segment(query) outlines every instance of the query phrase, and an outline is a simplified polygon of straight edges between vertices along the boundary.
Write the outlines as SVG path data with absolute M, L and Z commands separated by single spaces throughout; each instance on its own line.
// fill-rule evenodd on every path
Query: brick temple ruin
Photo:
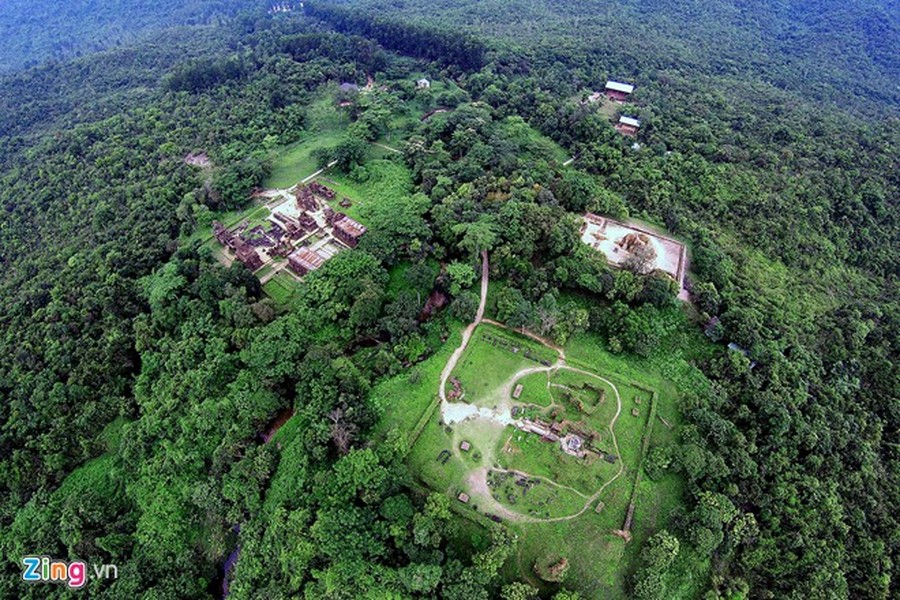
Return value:
M 284 268 L 300 277 L 318 269 L 328 260 L 339 252 L 356 247 L 367 230 L 365 226 L 343 213 L 334 211 L 328 203 L 338 197 L 335 191 L 315 180 L 307 185 L 299 184 L 285 194 L 285 200 L 273 208 L 265 223 L 250 227 L 246 221 L 230 230 L 217 220 L 212 224 L 215 239 L 253 272 L 258 271 L 267 264 L 277 267 L 265 276 L 270 277 Z M 345 206 L 351 203 L 345 199 Z

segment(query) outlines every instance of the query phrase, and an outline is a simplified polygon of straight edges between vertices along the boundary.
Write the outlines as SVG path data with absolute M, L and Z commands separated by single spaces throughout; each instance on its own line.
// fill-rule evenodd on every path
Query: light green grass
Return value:
M 518 523 L 504 520 L 518 537 L 517 555 L 504 566 L 503 575 L 508 580 L 525 578 L 536 585 L 541 585 L 533 573 L 533 563 L 566 557 L 571 567 L 566 585 L 582 592 L 587 598 L 627 599 L 626 578 L 636 568 L 641 544 L 656 531 L 669 525 L 685 494 L 683 479 L 671 473 L 656 482 L 644 476 L 636 484 L 644 434 L 648 429 L 652 391 L 657 391 L 656 410 L 674 426 L 672 430 L 655 421 L 649 446 L 675 443 L 681 421 L 677 409 L 680 391 L 708 385 L 701 373 L 688 362 L 708 355 L 710 345 L 684 327 L 671 335 L 677 347 L 647 359 L 609 353 L 605 341 L 594 333 L 575 336 L 566 347 L 567 363 L 611 380 L 621 395 L 622 409 L 615 428 L 620 463 L 614 465 L 598 460 L 585 462 L 562 453 L 558 445 L 541 442 L 537 436 L 511 429 L 483 433 L 472 423 L 455 425 L 449 434 L 440 422 L 440 410 L 431 413 L 409 455 L 408 465 L 415 478 L 430 489 L 453 496 L 468 486 L 468 479 L 475 468 L 493 466 L 473 459 L 474 451 L 491 457 L 499 465 L 550 479 L 590 496 L 624 464 L 623 474 L 605 488 L 599 499 L 605 505 L 599 514 L 594 511 L 596 503 L 577 518 L 549 523 Z M 493 402 L 492 393 L 522 368 L 542 365 L 523 358 L 523 350 L 537 345 L 533 341 L 489 325 L 480 325 L 454 371 L 466 391 L 466 402 Z M 436 356 L 417 367 L 421 371 L 419 380 L 411 386 L 404 373 L 377 386 L 383 407 L 380 431 L 395 427 L 409 432 L 434 405 L 441 369 L 459 342 L 458 334 L 452 337 Z M 615 411 L 615 395 L 606 387 L 605 401 L 586 414 L 569 405 L 561 415 L 583 422 L 600 433 L 598 448 L 616 454 L 606 427 Z M 571 492 L 556 499 L 552 507 L 536 507 L 518 496 L 513 503 L 501 493 L 500 502 L 512 510 L 550 510 L 552 516 L 577 512 L 585 504 L 580 495 Z M 526 388 L 516 404 L 529 402 L 540 406 L 534 410 L 549 415 L 549 401 L 544 394 L 548 377 L 540 372 L 523 378 Z M 669 583 L 675 597 L 691 597 L 702 583 L 704 566 L 690 574 L 687 564 L 673 568 L 683 575 Z M 632 496 L 636 503 L 631 544 L 613 535 L 612 531 L 621 528 Z M 601 388 L 605 387 L 593 378 L 562 371 L 552 379 L 577 388 L 586 381 Z M 471 453 L 452 456 L 444 466 L 436 460 L 442 450 L 452 451 L 462 438 L 475 444 Z M 485 334 L 512 338 L 520 348 L 518 355 L 486 342 Z M 587 403 L 596 402 L 596 392 L 581 390 Z M 458 514 L 475 514 L 471 506 L 454 506 Z M 555 352 L 541 347 L 542 357 L 555 361 Z M 495 439 L 493 448 L 481 448 L 484 439 Z M 630 411 L 636 406 L 640 413 L 635 418 Z M 634 404 L 634 396 L 641 396 L 641 405 Z M 567 401 L 554 395 L 556 405 Z M 545 593 L 555 589 L 543 584 Z M 479 506 L 479 514 L 490 510 Z M 540 494 L 533 501 L 542 502 Z
M 492 473 L 488 477 L 488 482 L 493 498 L 500 503 L 513 511 L 538 518 L 551 518 L 569 515 L 576 513 L 584 506 L 585 499 L 573 491 L 555 485 L 550 481 L 536 477 L 522 478 L 511 473 L 497 471 Z M 517 480 L 527 480 L 535 483 L 527 487 L 515 484 Z
M 245 219 L 257 221 L 261 218 L 264 220 L 270 213 L 268 208 L 259 204 L 255 201 L 250 203 L 243 209 L 228 211 L 213 212 L 209 218 L 209 224 L 196 228 L 192 234 L 184 240 L 188 244 L 194 241 L 199 241 L 205 243 L 213 239 L 212 222 L 216 220 L 220 221 L 225 227 L 229 229 L 235 226 Z
M 383 436 L 390 428 L 396 428 L 402 432 L 412 432 L 416 425 L 431 405 L 436 402 L 441 371 L 455 348 L 460 344 L 461 336 L 457 329 L 448 339 L 442 348 L 432 356 L 403 373 L 379 383 L 369 393 L 369 403 L 381 416 L 375 431 L 375 436 Z
M 512 378 L 518 371 L 530 367 L 542 367 L 539 362 L 525 358 L 526 349 L 539 359 L 553 361 L 556 357 L 554 352 L 529 339 L 488 324 L 482 324 L 477 329 L 452 374 L 460 380 L 465 394 L 465 401 L 472 403 L 493 402 L 497 400 L 490 395 Z M 507 340 L 514 347 L 519 349 L 517 353 L 512 352 L 510 348 L 491 344 L 487 338 Z
M 519 399 L 514 399 L 510 396 L 511 400 L 517 404 L 547 407 L 551 404 L 553 399 L 548 388 L 549 377 L 549 373 L 532 373 L 517 380 L 515 384 L 521 384 L 523 388 Z
M 510 431 L 510 436 L 502 440 L 498 449 L 498 461 L 503 468 L 527 473 L 533 475 L 547 478 L 559 484 L 573 488 L 588 496 L 594 494 L 603 484 L 614 476 L 618 467 L 600 460 L 587 462 L 566 454 L 561 449 L 559 443 L 544 442 L 536 435 L 520 431 Z M 566 514 L 572 514 L 581 509 L 584 500 L 576 509 Z M 500 450 L 505 444 L 509 452 Z
M 262 287 L 264 293 L 270 297 L 274 302 L 280 306 L 288 306 L 292 300 L 300 283 L 290 275 L 283 272 L 279 272 Z
M 419 481 L 431 489 L 448 494 L 455 498 L 458 492 L 466 488 L 465 479 L 471 467 L 465 463 L 453 453 L 454 440 L 452 436 L 440 422 L 440 411 L 435 411 L 422 432 L 409 455 L 408 461 L 411 470 Z M 445 464 L 437 460 L 443 450 L 451 452 L 450 458 Z
M 255 273 L 258 279 L 262 280 L 263 278 L 267 276 L 275 269 L 274 265 L 270 263 L 265 265 Z
M 331 147 L 337 145 L 344 137 L 343 131 L 335 130 L 312 134 L 300 141 L 282 148 L 277 151 L 273 157 L 271 172 L 262 185 L 268 189 L 283 189 L 291 187 L 318 170 L 318 165 L 313 153 L 316 149 Z
M 335 146 L 343 139 L 349 120 L 344 110 L 335 105 L 335 95 L 337 91 L 334 86 L 323 86 L 307 108 L 307 125 L 299 140 L 273 151 L 271 156 L 272 167 L 269 175 L 263 183 L 263 187 L 281 189 L 291 187 L 318 170 L 317 162 L 311 154 L 317 149 Z
M 641 544 L 653 533 L 668 525 L 682 502 L 684 483 L 680 477 L 670 474 L 655 482 L 644 476 L 635 489 L 636 465 L 640 459 L 642 436 L 646 428 L 650 409 L 648 387 L 659 392 L 657 408 L 675 428 L 681 422 L 677 411 L 678 387 L 660 371 L 670 373 L 687 385 L 698 385 L 697 374 L 684 357 L 691 353 L 702 354 L 706 349 L 689 345 L 672 351 L 678 356 L 646 359 L 614 355 L 607 351 L 604 341 L 593 333 L 574 337 L 566 347 L 568 362 L 598 373 L 615 383 L 622 398 L 622 411 L 615 428 L 620 454 L 626 468 L 622 476 L 605 489 L 600 499 L 605 506 L 599 515 L 592 509 L 577 519 L 553 524 L 532 524 L 515 527 L 519 534 L 519 561 L 504 566 L 508 577 L 529 575 L 534 561 L 553 553 L 570 558 L 569 582 L 579 582 L 573 586 L 589 597 L 627 599 L 625 579 L 637 564 Z M 636 504 L 631 543 L 627 544 L 610 533 L 622 526 L 633 491 Z M 700 584 L 703 569 L 691 577 L 685 565 L 683 578 L 671 584 L 680 590 L 679 597 L 690 597 Z M 657 421 L 652 430 L 651 446 L 674 443 L 678 429 L 670 430 Z M 554 456 L 534 454 L 527 468 L 552 468 Z M 558 468 L 559 481 L 569 481 L 579 490 L 579 481 L 566 479 L 572 471 Z M 633 403 L 635 394 L 643 398 L 640 406 Z M 636 406 L 640 416 L 633 417 L 630 410 Z
M 565 385 L 567 389 L 551 386 L 550 391 L 553 401 L 553 408 L 542 411 L 541 418 L 546 421 L 564 421 L 566 428 L 595 434 L 589 445 L 601 453 L 618 455 L 627 470 L 634 472 L 637 467 L 640 454 L 640 442 L 646 415 L 643 420 L 633 417 L 623 401 L 623 409 L 613 428 L 619 447 L 617 451 L 608 427 L 616 415 L 618 404 L 612 388 L 595 378 L 567 370 L 560 370 L 551 377 L 550 382 L 555 385 Z M 574 488 L 590 496 L 616 475 L 620 463 L 611 464 L 592 452 L 584 460 L 564 453 L 558 443 L 545 443 L 535 435 L 517 431 L 508 436 L 509 442 L 504 451 L 498 451 L 498 459 L 504 467 L 546 477 L 561 484 Z M 623 398 L 632 396 L 635 390 L 618 382 L 616 386 Z M 582 402 L 582 411 L 578 407 L 576 399 Z M 603 400 L 600 401 L 599 389 L 603 391 Z
M 382 159 L 368 162 L 364 167 L 369 176 L 363 181 L 356 181 L 349 175 L 335 171 L 319 177 L 318 180 L 334 190 L 337 195 L 331 205 L 334 210 L 344 213 L 364 224 L 368 222 L 368 209 L 382 201 L 391 199 L 409 197 L 413 191 L 412 174 L 403 163 L 395 160 Z M 338 202 L 345 197 L 351 198 L 352 207 L 341 207 Z

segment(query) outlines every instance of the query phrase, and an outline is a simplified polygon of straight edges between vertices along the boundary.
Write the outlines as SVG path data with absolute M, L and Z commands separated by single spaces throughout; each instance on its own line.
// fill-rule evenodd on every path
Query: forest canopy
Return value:
M 233 2 L 70 2 L 60 7 L 12 1 L 3 8 L 0 88 L 0 500 L 0 597 L 67 597 L 66 588 L 22 582 L 21 557 L 43 555 L 119 566 L 116 580 L 89 580 L 88 597 L 222 598 L 276 597 L 583 598 L 600 588 L 567 574 L 565 557 L 522 566 L 524 543 L 514 528 L 464 506 L 454 490 L 433 489 L 411 457 L 411 443 L 427 424 L 412 409 L 437 397 L 429 387 L 479 307 L 479 278 L 489 276 L 488 318 L 567 350 L 585 348 L 634 377 L 654 372 L 673 402 L 635 475 L 645 490 L 667 490 L 661 513 L 623 545 L 616 574 L 593 577 L 612 598 L 886 598 L 897 597 L 900 417 L 900 291 L 898 16 L 889 2 L 621 2 L 313 1 L 307 5 Z M 249 222 L 279 161 L 288 161 L 294 182 L 334 162 L 321 180 L 338 190 L 334 206 L 365 222 L 369 231 L 278 297 L 262 268 L 255 273 L 214 244 L 212 221 Z M 682 291 L 674 279 L 631 262 L 615 269 L 580 238 L 584 212 L 642 224 L 688 245 L 691 266 Z M 636 90 L 626 106 L 589 99 L 609 78 L 631 81 Z M 611 124 L 626 111 L 642 122 L 636 138 L 621 136 Z

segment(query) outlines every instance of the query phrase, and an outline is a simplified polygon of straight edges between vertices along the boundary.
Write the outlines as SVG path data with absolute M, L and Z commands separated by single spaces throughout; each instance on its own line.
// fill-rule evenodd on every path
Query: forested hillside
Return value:
M 758 81 L 769 86 L 865 111 L 898 105 L 900 15 L 891 1 L 865 0 L 842 2 L 835 0 L 788 0 L 764 3 L 733 0 L 654 1 L 630 0 L 611 2 L 588 0 L 437 0 L 431 3 L 414 0 L 340 0 L 325 3 L 313 1 L 312 5 L 364 6 L 375 14 L 442 24 L 502 40 L 525 50 L 525 64 L 578 65 L 578 69 L 569 72 L 569 84 L 598 77 L 596 69 L 616 65 L 621 76 L 675 69 L 692 78 L 702 75 L 732 78 L 745 82 Z
M 29 0 L 5 0 L 0 11 L 0 36 L 3 40 L 0 50 L 0 72 L 36 65 L 52 59 L 59 60 L 118 46 L 130 45 L 147 33 L 177 26 L 213 25 L 242 9 L 264 6 L 264 2 L 233 0 L 164 0 L 149 2 L 138 0 L 71 0 L 64 2 Z
M 754 597 L 889 597 L 897 525 L 886 506 L 896 506 L 897 382 L 897 270 L 898 225 L 897 18 L 885 4 L 861 3 L 854 18 L 846 19 L 847 4 L 784 5 L 780 11 L 757 5 L 710 2 L 692 5 L 564 2 L 468 3 L 372 3 L 380 13 L 490 34 L 510 42 L 497 44 L 497 62 L 469 80 L 467 88 L 504 114 L 518 114 L 574 151 L 580 167 L 600 176 L 608 188 L 622 195 L 629 210 L 692 238 L 696 296 L 703 312 L 721 317 L 715 337 L 739 342 L 758 363 L 751 371 L 729 360 L 707 363 L 703 371 L 717 383 L 714 394 L 698 396 L 683 406 L 691 425 L 683 440 L 712 452 L 706 463 L 688 469 L 698 488 L 723 491 L 757 519 L 761 531 L 751 550 L 719 545 L 713 568 L 721 594 L 738 593 L 745 583 Z M 585 109 L 565 100 L 612 77 L 637 82 L 635 111 L 645 125 L 641 152 L 617 149 L 608 130 Z M 524 281 L 520 289 L 535 290 L 535 281 Z
M 123 47 L 0 76 L 0 455 L 0 598 L 69 597 L 64 585 L 22 583 L 21 556 L 45 555 L 119 566 L 116 580 L 88 579 L 85 597 L 221 598 L 227 582 L 229 598 L 555 598 L 719 599 L 891 598 L 898 596 L 900 341 L 900 182 L 897 15 L 886 2 L 617 2 L 314 1 L 305 13 L 267 15 L 266 6 L 222 22 L 234 3 L 127 3 L 98 10 L 96 23 L 79 18 L 89 3 L 71 3 L 56 16 L 75 22 L 77 44 L 54 49 L 54 26 L 29 49 L 22 45 L 44 5 L 2 13 L 21 21 L 1 62 L 13 67 L 33 56 L 66 54 L 121 31 Z M 412 406 L 437 396 L 430 386 L 476 311 L 482 250 L 490 255 L 489 317 L 563 347 L 666 382 L 673 407 L 661 437 L 644 440 L 643 490 L 666 490 L 658 515 L 639 511 L 634 540 L 614 536 L 618 571 L 610 576 L 544 578 L 534 564 L 522 564 L 521 522 L 497 523 L 456 500 L 456 490 L 428 488 L 402 423 L 421 433 Z M 370 227 L 358 246 L 337 254 L 283 297 L 272 295 L 240 261 L 223 261 L 210 242 L 212 220 L 248 221 L 273 165 L 302 149 L 290 184 L 335 161 L 326 181 L 348 196 L 345 209 Z M 580 215 L 587 211 L 663 229 L 689 246 L 688 304 L 670 277 L 633 268 L 614 269 L 579 238 Z M 587 100 L 609 78 L 632 81 L 637 89 L 626 108 Z M 619 135 L 609 121 L 625 109 L 643 123 L 635 139 Z

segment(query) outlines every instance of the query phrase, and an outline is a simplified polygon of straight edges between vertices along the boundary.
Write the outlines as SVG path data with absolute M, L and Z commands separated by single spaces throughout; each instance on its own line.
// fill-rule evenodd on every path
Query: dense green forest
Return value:
M 114 47 L 131 45 L 137 40 L 158 31 L 178 26 L 195 27 L 215 25 L 245 8 L 267 6 L 266 2 L 234 0 L 163 0 L 152 2 L 133 0 L 72 0 L 65 2 L 34 2 L 26 0 L 6 0 L 0 13 L 0 36 L 4 41 L 0 51 L 0 72 L 37 65 L 51 59 L 62 60 Z
M 66 597 L 65 586 L 23 584 L 20 557 L 37 554 L 118 565 L 117 580 L 90 580 L 82 592 L 91 597 L 220 598 L 224 576 L 231 598 L 580 598 L 578 580 L 538 589 L 509 575 L 518 542 L 505 526 L 476 524 L 455 514 L 448 494 L 425 491 L 409 468 L 405 436 L 378 428 L 383 410 L 369 392 L 382 381 L 418 378 L 417 364 L 440 351 L 476 311 L 478 252 L 489 250 L 497 319 L 565 342 L 587 335 L 627 362 L 670 365 L 673 354 L 688 356 L 693 375 L 671 368 L 682 395 L 676 443 L 653 448 L 645 471 L 651 480 L 673 472 L 684 482 L 685 497 L 629 564 L 623 598 L 885 598 L 898 595 L 900 376 L 898 153 L 898 15 L 884 2 L 783 2 L 764 7 L 745 2 L 364 2 L 313 3 L 309 13 L 266 15 L 266 5 L 230 19 L 233 2 L 179 3 L 182 12 L 167 12 L 166 2 L 104 8 L 69 45 L 57 46 L 55 28 L 24 46 L 32 26 L 19 7 L 22 30 L 2 22 L 9 44 L 0 61 L 5 67 L 122 43 L 125 47 L 11 73 L 0 78 L 0 357 L 0 598 Z M 409 180 L 369 209 L 370 235 L 305 278 L 289 304 L 275 302 L 241 263 L 223 268 L 194 235 L 216 216 L 242 207 L 268 174 L 274 153 L 314 132 L 317 100 L 342 81 L 364 83 L 370 75 L 383 88 L 355 103 L 340 143 L 316 154 L 362 184 L 376 171 L 366 149 L 396 127 L 406 142 L 383 160 L 409 172 Z M 585 211 L 656 223 L 691 246 L 690 305 L 678 303 L 670 278 L 611 268 L 578 240 L 577 215 Z M 602 111 L 582 100 L 609 77 L 636 82 L 633 111 L 644 123 L 636 143 L 617 134 Z M 391 113 L 414 101 L 446 112 L 397 124 Z M 454 87 L 417 101 L 413 83 L 423 72 Z M 424 299 L 435 289 L 452 298 L 446 310 L 421 320 Z M 260 436 L 288 409 L 294 415 L 268 444 Z M 183 160 L 190 151 L 207 154 L 213 167 L 198 170 Z M 234 569 L 222 571 L 234 548 L 241 548 Z M 577 160 L 564 169 L 558 148 Z
M 891 2 L 856 0 L 847 3 L 834 0 L 783 0 L 762 4 L 744 1 L 696 0 L 691 2 L 627 0 L 608 2 L 596 0 L 436 0 L 428 3 L 415 0 L 340 0 L 310 4 L 364 6 L 376 19 L 387 14 L 417 23 L 428 22 L 501 40 L 518 48 L 517 61 L 508 67 L 531 68 L 541 64 L 555 65 L 557 75 L 565 78 L 547 80 L 547 85 L 596 83 L 596 78 L 615 66 L 618 77 L 641 74 L 648 78 L 660 71 L 683 71 L 687 77 L 722 76 L 745 82 L 758 81 L 777 89 L 796 92 L 839 105 L 855 105 L 864 110 L 880 110 L 898 104 L 897 40 L 900 35 L 900 17 Z

